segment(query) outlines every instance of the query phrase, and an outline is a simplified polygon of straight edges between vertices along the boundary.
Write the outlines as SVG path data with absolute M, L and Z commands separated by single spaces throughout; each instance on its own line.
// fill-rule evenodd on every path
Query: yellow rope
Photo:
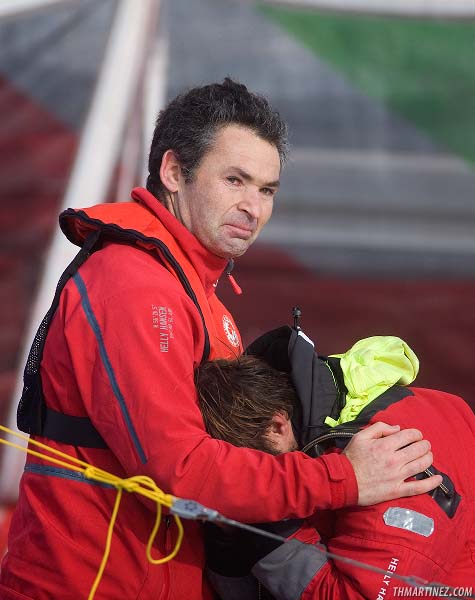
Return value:
M 93 600 L 106 566 L 110 553 L 113 531 L 116 521 L 122 496 L 124 490 L 130 493 L 137 493 L 155 502 L 157 507 L 155 522 L 146 547 L 146 556 L 148 561 L 155 565 L 162 564 L 171 560 L 177 555 L 182 543 L 184 532 L 183 526 L 179 517 L 174 515 L 178 531 L 177 540 L 171 553 L 159 559 L 152 558 L 152 547 L 159 528 L 163 506 L 170 508 L 174 502 L 175 497 L 162 491 L 149 476 L 135 476 L 123 479 L 49 446 L 27 436 L 0 425 L 0 430 L 6 433 L 21 439 L 59 458 L 54 457 L 14 443 L 4 439 L 0 438 L 0 443 L 17 449 L 52 463 L 80 473 L 92 480 L 110 485 L 118 489 L 108 529 L 105 548 L 99 569 L 89 594 L 88 600 Z

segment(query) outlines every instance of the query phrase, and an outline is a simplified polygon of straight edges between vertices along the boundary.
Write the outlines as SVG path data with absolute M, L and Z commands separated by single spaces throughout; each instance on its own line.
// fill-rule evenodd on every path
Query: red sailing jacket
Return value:
M 205 344 L 203 318 L 209 333 L 211 357 L 232 357 L 241 352 L 240 338 L 231 316 L 215 295 L 216 283 L 227 262 L 213 255 L 148 192 L 139 188 L 133 191 L 134 203 L 106 205 L 63 213 L 61 224 L 70 240 L 80 245 L 91 228 L 102 228 L 107 243 L 89 257 L 64 288 L 48 334 L 41 366 L 41 378 L 46 405 L 64 414 L 89 418 L 109 448 L 102 449 L 71 446 L 43 438 L 39 440 L 123 478 L 139 474 L 150 476 L 167 493 L 194 499 L 233 518 L 248 522 L 307 516 L 319 509 L 336 508 L 357 503 L 357 489 L 354 471 L 344 455 L 329 455 L 316 460 L 297 452 L 277 457 L 256 451 L 235 447 L 207 436 L 196 400 L 192 371 L 202 358 Z M 86 599 L 100 564 L 116 491 L 61 467 L 43 463 L 40 459 L 28 457 L 9 536 L 9 551 L 1 565 L 0 599 L 75 600 Z M 156 567 L 146 562 L 145 549 L 154 520 L 154 508 L 133 495 L 125 493 L 114 532 L 111 554 L 95 599 L 198 600 L 207 596 L 202 577 L 203 555 L 200 525 L 186 521 L 184 541 L 176 560 Z M 170 553 L 177 535 L 175 522 L 165 516 L 152 551 L 154 558 Z M 197 303 L 186 293 L 172 265 L 171 254 L 190 281 Z M 156 240 L 162 240 L 162 250 L 157 250 Z
M 472 474 L 475 457 L 475 414 L 461 398 L 438 391 L 418 388 L 409 388 L 400 400 L 373 414 L 369 423 L 379 420 L 391 424 L 400 424 L 402 428 L 418 428 L 431 443 L 435 467 L 443 473 L 447 494 L 439 493 L 437 501 L 429 494 L 394 500 L 373 506 L 342 509 L 331 513 L 324 510 L 308 520 L 294 536 L 306 544 L 289 543 L 280 546 L 255 565 L 252 571 L 277 600 L 297 599 L 310 600 L 383 600 L 406 596 L 437 595 L 412 588 L 409 584 L 397 579 L 397 575 L 415 577 L 415 581 L 441 584 L 438 596 L 449 596 L 448 587 L 456 588 L 459 597 L 475 594 L 475 481 Z M 330 553 L 373 566 L 381 571 L 376 572 L 351 563 L 328 559 L 313 547 L 320 539 L 321 532 Z M 454 493 L 461 498 L 453 503 Z

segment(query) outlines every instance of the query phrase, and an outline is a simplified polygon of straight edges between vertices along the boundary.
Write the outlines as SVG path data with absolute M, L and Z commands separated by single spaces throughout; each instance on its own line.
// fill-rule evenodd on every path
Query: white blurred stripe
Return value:
M 274 218 L 260 234 L 259 241 L 283 246 L 287 245 L 305 248 L 313 248 L 365 250 L 422 253 L 443 253 L 448 256 L 462 254 L 475 257 L 475 238 L 471 221 L 462 231 L 459 224 L 449 226 L 443 221 L 420 222 L 402 218 L 389 220 L 383 224 L 370 214 L 362 214 L 357 220 L 352 214 L 346 215 L 340 211 L 332 215 L 319 216 L 317 210 L 313 217 L 304 218 L 287 215 L 285 220 Z
M 147 72 L 145 79 L 144 102 L 143 147 L 143 152 L 144 158 L 143 165 L 142 184 L 145 184 L 148 172 L 148 154 L 153 135 L 156 119 L 160 110 L 165 106 L 166 100 L 166 85 L 169 60 L 169 41 L 165 31 L 161 33 L 153 47 L 150 59 L 148 63 Z
M 297 147 L 292 149 L 289 160 L 290 164 L 298 163 L 303 164 L 310 168 L 321 168 L 337 165 L 342 168 L 367 168 L 380 169 L 384 168 L 399 169 L 405 172 L 414 172 L 429 174 L 436 172 L 456 175 L 465 174 L 470 174 L 474 171 L 469 163 L 454 155 L 393 152 L 381 150 L 334 150 L 318 149 L 310 147 Z
M 52 5 L 59 4 L 70 4 L 73 2 L 77 2 L 80 0 L 2 0 L 0 3 L 0 19 L 15 17 L 22 14 L 45 9 Z

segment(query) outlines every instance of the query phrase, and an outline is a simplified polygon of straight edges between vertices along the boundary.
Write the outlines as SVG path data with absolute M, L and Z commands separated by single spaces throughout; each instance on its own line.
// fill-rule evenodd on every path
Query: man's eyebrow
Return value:
M 246 181 L 251 181 L 254 179 L 253 178 L 250 174 L 243 170 L 239 167 L 231 167 L 231 169 L 235 171 Z M 279 188 L 280 186 L 280 180 L 276 180 L 268 183 L 264 183 L 261 187 L 268 187 Z

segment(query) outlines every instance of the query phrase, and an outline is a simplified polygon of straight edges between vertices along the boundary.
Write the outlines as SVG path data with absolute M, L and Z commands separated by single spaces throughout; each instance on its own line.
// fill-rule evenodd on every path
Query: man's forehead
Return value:
M 222 125 L 216 130 L 214 138 L 214 146 L 226 144 L 231 142 L 247 144 L 251 140 L 253 140 L 267 146 L 278 154 L 276 146 L 259 135 L 253 128 L 237 123 L 229 123 L 231 124 Z
M 262 138 L 250 128 L 235 123 L 221 127 L 216 133 L 214 142 L 204 158 L 219 162 L 222 167 L 234 167 L 239 168 L 249 174 L 262 173 L 262 169 L 266 168 L 266 174 L 270 181 L 277 181 L 280 173 L 280 159 L 278 151 L 275 145 Z

